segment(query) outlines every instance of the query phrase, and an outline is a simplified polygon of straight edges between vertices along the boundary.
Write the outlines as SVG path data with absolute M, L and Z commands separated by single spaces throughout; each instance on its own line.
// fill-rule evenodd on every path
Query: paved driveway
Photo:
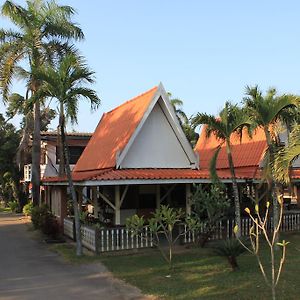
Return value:
M 96 299 L 101 300 L 144 299 L 148 299 L 142 296 L 138 289 L 127 285 L 120 281 L 113 278 L 103 265 L 99 264 L 77 265 L 73 265 L 63 262 L 61 258 L 56 254 L 48 250 L 44 244 L 32 239 L 23 220 L 18 217 L 6 214 L 0 214 L 0 300 L 19 300 L 36 299 L 40 300 L 53 299 Z

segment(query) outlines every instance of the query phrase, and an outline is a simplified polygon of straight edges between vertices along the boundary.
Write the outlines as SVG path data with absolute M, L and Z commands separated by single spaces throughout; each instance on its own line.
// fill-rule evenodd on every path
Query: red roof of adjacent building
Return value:
M 92 137 L 77 163 L 74 169 L 75 172 L 93 170 L 97 170 L 115 167 L 117 154 L 124 149 L 144 115 L 157 90 L 157 86 L 148 91 L 128 101 L 107 113 L 104 113 Z
M 237 134 L 233 134 L 230 140 L 234 165 L 237 168 L 241 168 L 245 167 L 254 166 L 258 167 L 262 159 L 267 147 L 265 136 L 263 129 L 259 128 L 253 133 L 252 137 L 249 136 L 246 130 L 243 131 L 242 140 Z M 198 152 L 200 159 L 200 168 L 209 168 L 210 161 L 219 145 L 222 145 L 218 156 L 217 163 L 217 169 L 229 169 L 227 154 L 226 149 L 226 145 L 220 140 L 212 133 L 209 138 L 206 135 L 206 127 L 204 126 L 198 141 L 195 148 L 195 151 Z

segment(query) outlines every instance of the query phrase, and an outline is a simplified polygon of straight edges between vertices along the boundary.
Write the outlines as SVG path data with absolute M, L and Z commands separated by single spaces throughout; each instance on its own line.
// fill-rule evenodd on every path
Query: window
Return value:
M 69 146 L 69 154 L 70 164 L 76 164 L 83 151 L 86 148 L 83 146 Z M 59 147 L 56 147 L 56 163 L 59 164 L 59 151 L 60 151 Z

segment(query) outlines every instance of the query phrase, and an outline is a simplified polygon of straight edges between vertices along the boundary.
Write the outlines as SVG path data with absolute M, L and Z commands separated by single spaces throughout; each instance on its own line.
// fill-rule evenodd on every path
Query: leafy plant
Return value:
M 283 211 L 283 195 L 279 195 L 277 199 L 280 209 L 279 218 L 278 223 L 274 223 L 273 227 L 269 233 L 267 229 L 268 221 L 270 218 L 269 212 L 270 208 L 270 204 L 268 201 L 266 205 L 266 210 L 263 216 L 260 213 L 259 206 L 257 203 L 255 206 L 255 218 L 248 207 L 244 210 L 248 213 L 254 225 L 250 228 L 249 232 L 249 236 L 251 244 L 251 248 L 246 245 L 239 239 L 239 241 L 244 248 L 255 256 L 267 286 L 269 286 L 271 290 L 273 300 L 277 299 L 276 298 L 276 288 L 278 284 L 283 268 L 286 258 L 286 246 L 290 243 L 284 240 L 281 243 L 277 242 L 282 221 Z M 265 267 L 262 262 L 260 256 L 260 238 L 263 237 L 266 241 L 270 251 L 270 268 L 268 268 Z M 275 257 L 275 247 L 281 246 L 282 252 L 279 264 L 277 267 Z M 234 229 L 235 234 L 238 230 L 237 225 Z M 266 274 L 270 270 L 270 274 Z
M 237 239 L 228 239 L 224 241 L 222 241 L 219 245 L 214 248 L 214 252 L 218 255 L 221 256 L 226 257 L 233 271 L 237 270 L 239 267 L 237 261 L 237 257 L 246 251 L 246 250 L 240 243 Z
M 45 217 L 49 212 L 48 207 L 45 205 L 43 205 L 39 207 L 38 206 L 34 206 L 31 211 L 31 220 L 34 228 L 37 229 L 41 229 L 43 222 L 43 220 L 47 217 Z
M 198 241 L 201 247 L 204 247 L 206 243 L 215 231 L 217 227 L 217 223 L 223 218 L 227 211 L 230 206 L 229 200 L 225 198 L 223 191 L 223 186 L 220 184 L 212 184 L 209 190 L 205 191 L 201 185 L 196 185 L 193 193 L 191 199 L 193 206 L 193 217 L 198 220 L 199 223 L 201 223 L 201 232 L 200 230 L 196 233 Z
M 172 267 L 173 247 L 180 237 L 188 232 L 196 229 L 199 226 L 198 221 L 190 217 L 186 217 L 184 221 L 184 213 L 181 209 L 177 210 L 173 208 L 166 206 L 162 205 L 153 213 L 153 217 L 148 220 L 148 224 L 147 226 L 144 218 L 139 216 L 135 215 L 127 219 L 126 225 L 128 229 L 132 231 L 134 235 L 137 235 L 145 239 L 149 239 L 149 236 L 145 237 L 143 234 L 145 227 L 148 226 L 151 233 L 151 242 L 158 248 L 164 259 L 169 265 L 170 269 Z M 177 226 L 180 227 L 180 225 L 186 225 L 186 230 L 175 233 L 173 229 Z M 167 251 L 165 251 L 161 244 L 163 237 L 167 242 Z
M 9 201 L 8 203 L 9 207 L 12 212 L 16 212 L 18 208 L 18 204 L 17 201 L 13 200 L 15 201 Z
M 24 204 L 23 210 L 22 210 L 25 216 L 31 216 L 32 214 L 33 205 L 32 202 L 27 203 L 25 206 Z

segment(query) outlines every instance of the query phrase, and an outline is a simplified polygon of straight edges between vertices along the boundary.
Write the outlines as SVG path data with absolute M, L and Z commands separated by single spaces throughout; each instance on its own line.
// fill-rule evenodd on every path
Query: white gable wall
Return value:
M 123 160 L 120 167 L 123 168 L 191 168 L 190 162 L 170 124 L 159 104 L 160 101 L 158 101 L 151 112 Z

